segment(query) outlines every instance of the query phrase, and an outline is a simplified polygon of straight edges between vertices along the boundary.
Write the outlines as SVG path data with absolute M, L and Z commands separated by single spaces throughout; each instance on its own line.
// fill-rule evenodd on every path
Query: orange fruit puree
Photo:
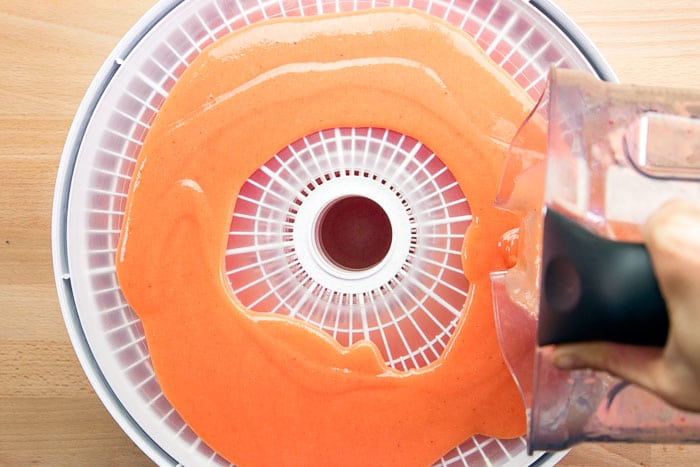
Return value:
M 331 466 L 426 466 L 474 433 L 501 438 L 523 435 L 526 422 L 523 404 L 501 356 L 494 325 L 488 272 L 506 267 L 498 246 L 501 235 L 518 224 L 516 216 L 493 208 L 507 144 L 532 104 L 523 91 L 480 50 L 470 37 L 438 19 L 412 10 L 379 9 L 365 12 L 266 21 L 228 35 L 203 51 L 180 77 L 147 134 L 132 180 L 116 262 L 120 288 L 142 321 L 156 375 L 167 398 L 197 434 L 228 460 L 244 466 L 308 465 Z M 322 331 L 296 319 L 246 310 L 233 295 L 224 273 L 224 254 L 231 215 L 238 192 L 251 173 L 289 143 L 323 128 L 369 126 L 387 128 L 416 138 L 432 149 L 451 170 L 469 201 L 474 218 L 464 243 L 463 258 L 471 289 L 459 323 L 443 356 L 424 368 L 402 372 L 387 367 L 374 344 L 365 340 L 346 349 Z

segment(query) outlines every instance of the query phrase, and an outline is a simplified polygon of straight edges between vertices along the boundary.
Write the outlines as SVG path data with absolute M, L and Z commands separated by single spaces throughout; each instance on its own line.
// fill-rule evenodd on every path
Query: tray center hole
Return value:
M 371 199 L 361 196 L 348 196 L 334 201 L 327 206 L 319 218 L 316 231 L 318 244 L 322 253 L 329 262 L 341 268 L 349 270 L 364 270 L 379 264 L 386 256 L 391 246 L 392 240 L 392 227 L 388 215 L 380 205 Z

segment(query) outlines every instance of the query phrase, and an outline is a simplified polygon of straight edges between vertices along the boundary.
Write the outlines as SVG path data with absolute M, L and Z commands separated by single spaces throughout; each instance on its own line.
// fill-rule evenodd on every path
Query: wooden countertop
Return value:
M 108 415 L 83 374 L 67 335 L 54 288 L 50 244 L 51 205 L 56 172 L 65 137 L 79 103 L 91 79 L 118 40 L 152 4 L 155 0 L 128 0 L 117 2 L 105 0 L 3 0 L 0 4 L 0 236 L 0 465 L 152 465 Z M 562 9 L 572 17 L 599 48 L 623 81 L 654 85 L 670 85 L 700 88 L 700 2 L 693 0 L 557 0 Z M 560 463 L 565 466 L 678 465 L 700 465 L 700 446 L 588 444 L 578 446 Z

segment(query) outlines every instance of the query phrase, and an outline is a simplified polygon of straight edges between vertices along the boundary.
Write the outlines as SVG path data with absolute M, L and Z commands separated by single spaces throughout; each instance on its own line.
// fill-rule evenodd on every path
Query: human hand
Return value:
M 552 363 L 559 368 L 565 370 L 588 368 L 605 371 L 645 388 L 656 394 L 678 408 L 700 412 L 700 209 L 688 201 L 676 200 L 666 204 L 651 216 L 645 227 L 644 240 L 649 252 L 661 292 L 666 302 L 670 322 L 668 339 L 665 348 L 637 346 L 603 342 L 559 345 L 551 355 Z

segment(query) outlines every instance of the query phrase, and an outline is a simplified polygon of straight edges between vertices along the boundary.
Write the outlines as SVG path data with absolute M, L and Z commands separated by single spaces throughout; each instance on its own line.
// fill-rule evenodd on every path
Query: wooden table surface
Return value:
M 119 39 L 152 4 L 155 0 L 0 0 L 0 465 L 151 465 L 108 414 L 86 380 L 67 336 L 55 292 L 50 249 L 50 219 L 55 176 L 65 138 L 78 105 L 93 75 Z M 700 1 L 689 0 L 558 0 L 558 5 L 576 21 L 600 49 L 622 81 L 653 85 L 670 85 L 700 88 Z M 573 449 L 560 465 L 572 466 L 673 465 L 700 465 L 700 446 L 599 444 L 584 444 Z

